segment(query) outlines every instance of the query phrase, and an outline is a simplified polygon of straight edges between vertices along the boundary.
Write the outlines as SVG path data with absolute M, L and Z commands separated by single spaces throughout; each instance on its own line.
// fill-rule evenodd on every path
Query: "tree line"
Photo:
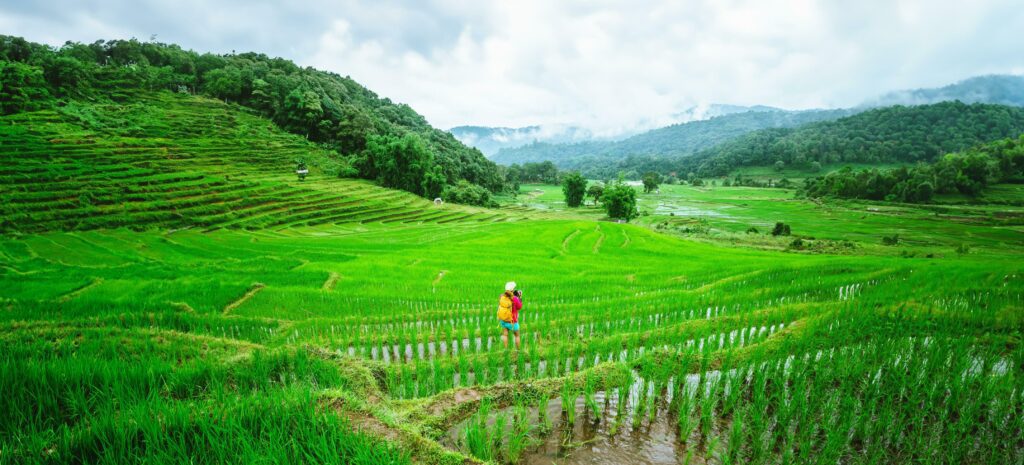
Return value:
M 290 61 L 256 53 L 202 54 L 170 44 L 132 40 L 97 41 L 90 44 L 68 42 L 57 48 L 30 42 L 18 37 L 0 36 L 0 115 L 59 106 L 73 100 L 106 101 L 128 101 L 140 92 L 167 91 L 204 95 L 249 108 L 286 130 L 331 148 L 340 155 L 336 175 L 372 179 L 383 185 L 430 197 L 479 198 L 454 192 L 476 186 L 492 194 L 511 189 L 506 169 L 485 158 L 478 150 L 465 146 L 448 133 L 434 128 L 409 106 L 380 97 L 348 77 L 299 66 Z
M 524 183 L 552 184 L 558 184 L 562 178 L 562 173 L 552 161 L 544 161 L 546 162 L 533 163 L 513 164 L 507 168 L 507 178 L 514 187 L 517 193 L 520 185 Z
M 914 203 L 928 202 L 937 194 L 957 193 L 973 197 L 979 195 L 988 184 L 1014 181 L 1024 176 L 1024 136 L 1014 139 L 1010 138 L 990 143 L 967 151 L 947 154 L 933 163 L 921 163 L 912 167 L 903 167 L 887 170 L 854 170 L 848 167 L 821 177 L 807 179 L 798 194 L 807 197 L 830 197 L 894 201 Z

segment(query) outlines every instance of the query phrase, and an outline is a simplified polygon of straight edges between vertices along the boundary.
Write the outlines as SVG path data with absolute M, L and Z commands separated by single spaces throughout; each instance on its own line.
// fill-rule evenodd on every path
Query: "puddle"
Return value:
M 667 216 L 692 217 L 704 217 L 727 218 L 731 218 L 731 215 L 726 214 L 719 211 L 698 208 L 694 207 L 660 203 L 655 209 L 653 213 L 659 215 Z

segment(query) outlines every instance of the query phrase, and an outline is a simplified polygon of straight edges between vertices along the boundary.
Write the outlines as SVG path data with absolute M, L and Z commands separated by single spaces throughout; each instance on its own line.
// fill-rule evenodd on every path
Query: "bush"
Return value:
M 752 226 L 746 230 L 746 233 L 751 234 L 759 234 L 759 230 L 756 227 Z
M 882 244 L 888 246 L 894 246 L 899 244 L 900 240 L 898 233 L 891 236 L 883 236 L 882 240 Z
M 788 236 L 791 234 L 791 230 L 790 226 L 782 222 L 777 222 L 773 229 L 771 233 L 774 236 Z
M 442 194 L 442 199 L 447 202 L 470 205 L 487 206 L 491 206 L 492 202 L 490 197 L 490 193 L 487 189 L 464 180 L 460 180 L 455 186 L 446 186 Z

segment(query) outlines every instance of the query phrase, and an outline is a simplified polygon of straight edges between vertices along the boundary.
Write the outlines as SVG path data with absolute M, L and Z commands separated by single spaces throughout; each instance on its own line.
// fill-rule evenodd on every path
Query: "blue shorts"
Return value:
M 499 321 L 500 326 L 511 331 L 518 332 L 520 328 L 520 326 L 518 322 L 514 323 L 510 323 L 500 320 Z

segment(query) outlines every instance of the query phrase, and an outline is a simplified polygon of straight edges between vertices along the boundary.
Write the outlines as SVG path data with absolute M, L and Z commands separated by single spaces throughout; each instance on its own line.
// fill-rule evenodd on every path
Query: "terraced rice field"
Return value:
M 424 199 L 398 191 L 383 190 L 363 181 L 337 179 L 327 174 L 335 156 L 295 135 L 283 132 L 267 121 L 214 100 L 161 94 L 130 105 L 102 105 L 10 115 L 0 118 L 0 193 L 5 201 L 0 206 L 0 232 L 23 232 L 109 228 L 183 228 L 282 229 L 322 224 L 490 222 L 523 219 L 522 214 L 448 205 L 437 207 Z M 304 182 L 298 181 L 293 171 L 299 158 L 312 164 L 313 175 Z
M 164 96 L 159 103 L 166 126 L 93 129 L 63 113 L 37 113 L 2 119 L 4 233 L 0 237 L 0 450 L 0 463 L 722 463 L 902 463 L 997 464 L 1024 462 L 1023 266 L 1013 253 L 942 258 L 781 253 L 685 240 L 647 228 L 517 209 L 488 210 L 451 206 L 435 209 L 429 202 L 362 182 L 314 176 L 302 183 L 292 178 L 290 157 L 302 155 L 322 174 L 330 159 L 315 148 L 219 102 Z M 496 320 L 497 297 L 508 279 L 524 290 L 521 348 L 505 350 Z M 217 133 L 196 129 L 204 119 Z
M 712 460 L 729 453 L 771 462 L 812 461 L 837 455 L 856 463 L 920 460 L 965 463 L 1016 463 L 1021 459 L 1022 353 L 1020 343 L 1022 270 L 1017 262 L 844 258 L 760 253 L 685 242 L 627 225 L 564 221 L 535 221 L 512 224 L 384 225 L 253 232 L 234 231 L 154 233 L 95 231 L 33 235 L 3 240 L 5 323 L 1 330 L 7 411 L 21 412 L 5 422 L 5 455 L 27 456 L 53 436 L 91 434 L 100 418 L 116 429 L 130 428 L 124 409 L 161 409 L 223 396 L 244 398 L 234 372 L 260 360 L 280 358 L 282 366 L 259 382 L 261 395 L 297 388 L 316 403 L 380 437 L 391 439 L 418 461 L 437 463 L 469 457 L 510 459 L 508 440 L 491 441 L 493 452 L 474 450 L 459 430 L 484 401 L 494 410 L 535 407 L 543 399 L 580 398 L 579 420 L 615 426 L 617 435 L 643 435 L 646 427 L 669 424 L 679 454 Z M 521 350 L 508 353 L 501 344 L 494 314 L 497 295 L 507 279 L 515 279 L 526 292 Z M 124 406 L 120 390 L 137 380 L 97 378 L 90 368 L 66 373 L 68 363 L 117 369 L 155 362 L 168 368 L 148 375 L 147 394 Z M 530 423 L 526 445 L 546 438 L 534 409 L 515 421 Z M 211 378 L 178 380 L 198 370 L 229 371 Z M 62 383 L 47 390 L 22 390 L 19 386 L 50 383 L 55 375 Z M 151 446 L 126 439 L 125 450 L 148 451 Z M 555 457 L 574 450 L 571 434 Z M 308 364 L 332 374 L 309 375 Z M 739 417 L 751 428 L 734 433 Z M 571 422 L 554 413 L 556 428 Z M 55 459 L 75 451 L 58 447 Z M 86 385 L 92 397 L 78 398 Z

